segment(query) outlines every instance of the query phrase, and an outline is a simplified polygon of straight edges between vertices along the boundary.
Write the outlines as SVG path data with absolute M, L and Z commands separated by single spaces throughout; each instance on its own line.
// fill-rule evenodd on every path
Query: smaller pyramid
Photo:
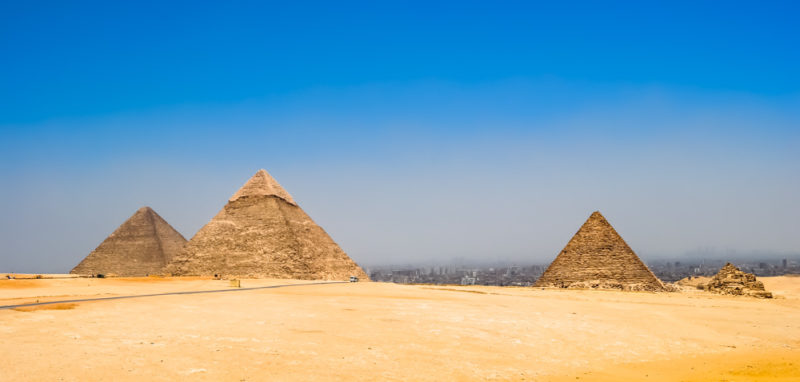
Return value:
M 142 207 L 123 223 L 94 250 L 75 267 L 69 273 L 76 274 L 94 275 L 101 274 L 112 274 L 120 276 L 143 276 L 161 272 L 167 263 L 175 254 L 179 253 L 186 242 L 185 238 L 149 207 Z
M 706 286 L 706 290 L 713 293 L 732 295 L 742 295 L 763 298 L 772 298 L 772 294 L 766 291 L 762 282 L 756 280 L 755 274 L 747 273 L 742 271 L 731 263 L 726 263 Z
M 659 291 L 664 290 L 664 285 L 639 258 L 599 211 L 595 210 L 534 285 L 538 287 L 587 288 Z

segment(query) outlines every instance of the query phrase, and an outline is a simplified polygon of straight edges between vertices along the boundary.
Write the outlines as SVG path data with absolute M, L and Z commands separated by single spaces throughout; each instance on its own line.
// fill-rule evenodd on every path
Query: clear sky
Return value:
M 0 3 L 0 271 L 65 273 L 141 206 L 149 205 L 189 239 L 225 202 L 258 168 L 266 168 L 357 262 L 368 265 L 461 259 L 542 263 L 550 261 L 593 210 L 600 210 L 644 259 L 731 253 L 798 256 L 800 247 L 800 6 L 795 2 L 524 2 L 214 2 L 18 2 Z

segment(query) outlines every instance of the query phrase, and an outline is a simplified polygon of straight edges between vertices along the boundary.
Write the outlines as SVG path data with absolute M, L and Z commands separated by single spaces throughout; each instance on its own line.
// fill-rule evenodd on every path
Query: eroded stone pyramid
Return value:
M 599 212 L 595 210 L 534 285 L 540 287 L 591 288 L 633 290 L 664 290 L 664 285 L 639 258 L 609 223 Z
M 756 280 L 756 275 L 742 271 L 731 263 L 726 263 L 706 286 L 706 290 L 713 293 L 733 295 L 742 295 L 763 298 L 773 298 L 772 293 L 766 291 L 762 282 Z
M 232 196 L 222 210 L 187 243 L 180 255 L 176 256 L 167 268 L 167 272 L 177 275 L 217 275 L 262 278 L 280 278 L 338 280 L 347 280 L 351 276 L 367 279 L 365 272 L 331 239 L 329 235 L 306 214 L 272 176 L 262 169 Z
M 145 276 L 149 274 L 160 273 L 173 256 L 179 253 L 186 242 L 185 238 L 149 207 L 142 207 L 123 223 L 94 250 L 75 267 L 69 273 L 90 275 L 105 274 L 112 274 L 120 276 Z

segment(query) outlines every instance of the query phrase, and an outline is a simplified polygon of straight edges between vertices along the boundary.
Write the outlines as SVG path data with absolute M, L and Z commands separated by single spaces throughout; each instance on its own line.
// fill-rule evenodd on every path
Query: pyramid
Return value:
M 639 258 L 601 214 L 595 210 L 534 285 L 539 287 L 592 288 L 635 290 L 664 290 L 664 285 Z
M 142 207 L 121 225 L 69 273 L 90 275 L 105 274 L 112 274 L 120 276 L 143 276 L 161 272 L 174 255 L 178 254 L 187 240 L 154 211 L 149 207 Z
M 262 169 L 258 172 L 230 198 L 222 210 L 189 241 L 182 252 L 167 266 L 167 272 L 177 275 L 216 275 L 261 278 L 286 278 L 301 279 L 346 280 L 352 275 L 367 280 L 367 275 L 331 238 L 327 233 L 310 218 L 272 176 Z
M 731 263 L 726 263 L 707 285 L 705 289 L 710 292 L 721 294 L 736 295 L 742 295 L 763 298 L 773 298 L 772 293 L 766 291 L 762 282 L 756 280 L 755 274 L 747 273 L 742 271 Z

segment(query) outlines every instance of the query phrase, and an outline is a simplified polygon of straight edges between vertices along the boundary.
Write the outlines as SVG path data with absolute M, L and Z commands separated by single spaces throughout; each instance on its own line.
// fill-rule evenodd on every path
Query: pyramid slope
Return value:
M 153 210 L 148 207 L 142 207 L 123 223 L 69 273 L 76 274 L 113 274 L 121 276 L 142 276 L 161 272 L 168 262 L 181 251 L 186 239 Z
M 647 267 L 601 214 L 596 210 L 582 226 L 534 285 L 541 287 L 591 287 L 616 288 L 628 290 L 664 290 L 664 285 Z
M 176 256 L 167 268 L 167 272 L 177 275 L 218 275 L 260 278 L 286 278 L 301 279 L 346 280 L 351 276 L 367 279 L 365 272 L 290 198 L 262 192 L 249 192 L 254 189 L 247 187 L 255 182 L 252 178 L 223 208 L 220 212 L 189 241 L 180 255 Z M 261 170 L 254 177 L 261 177 Z

